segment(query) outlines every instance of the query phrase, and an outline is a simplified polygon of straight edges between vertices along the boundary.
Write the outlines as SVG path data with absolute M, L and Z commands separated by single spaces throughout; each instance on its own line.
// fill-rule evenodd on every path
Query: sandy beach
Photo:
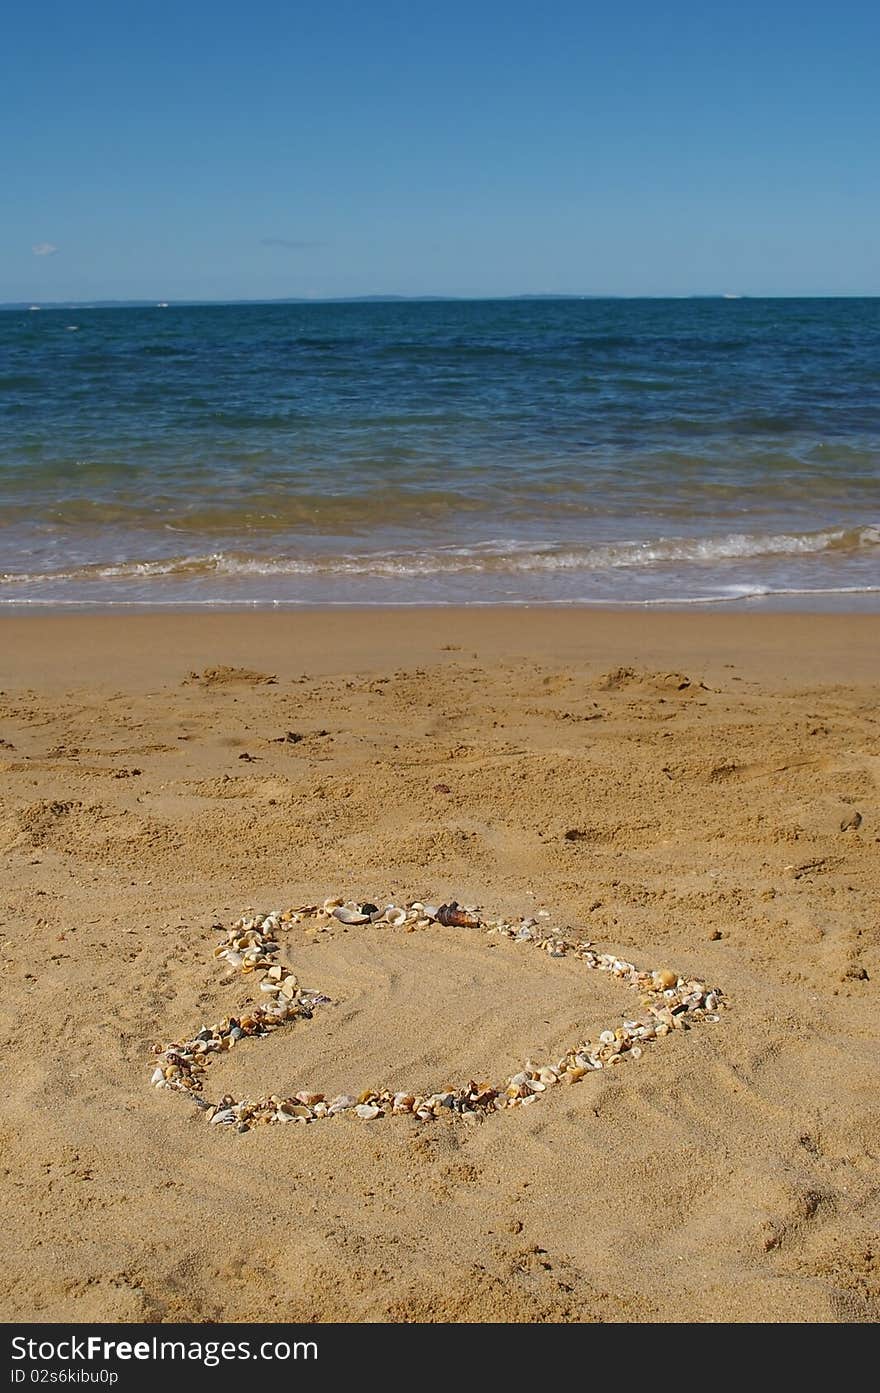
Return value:
M 0 621 L 0 891 L 3 1225 L 10 1240 L 0 1282 L 6 1321 L 875 1321 L 880 1313 L 880 1054 L 877 1028 L 880 973 L 880 616 L 481 609 L 4 616 Z M 486 1121 L 335 1118 L 238 1134 L 209 1124 L 186 1100 L 149 1086 L 152 1048 L 248 1006 L 248 980 L 225 982 L 212 949 L 242 911 L 310 904 L 336 894 L 372 902 L 455 899 L 510 917 L 536 914 L 646 968 L 670 968 L 720 987 L 726 1006 L 717 1022 L 669 1034 L 643 1054 Z M 634 1001 L 608 977 L 460 929 L 339 926 L 317 934 L 292 924 L 282 946 L 303 982 L 332 998 L 316 1015 L 217 1060 L 212 1081 L 233 1093 L 441 1086 L 447 1079 L 498 1077 L 627 1016 Z

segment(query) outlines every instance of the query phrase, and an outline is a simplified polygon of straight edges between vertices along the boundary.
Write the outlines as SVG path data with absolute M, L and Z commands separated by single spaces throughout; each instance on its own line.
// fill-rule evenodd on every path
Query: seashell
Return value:
M 354 1108 L 357 1104 L 357 1099 L 351 1095 L 340 1095 L 330 1101 L 329 1108 L 329 1114 L 334 1115 L 340 1112 Z
M 614 1043 L 616 1038 L 614 1031 L 608 1030 L 603 1030 L 598 1037 L 600 1043 L 606 1045 Z
M 273 981 L 265 980 L 260 983 L 260 991 L 266 993 L 277 993 L 280 989 L 280 983 Z
M 340 897 L 334 897 L 325 900 L 322 907 L 324 913 L 330 914 L 337 908 L 343 905 L 345 901 Z
M 407 916 L 407 910 L 390 905 L 385 912 L 386 921 L 393 926 L 401 926 L 406 922 Z
M 529 1079 L 527 1082 L 528 1089 L 534 1094 L 542 1092 L 546 1090 L 547 1085 L 539 1079 Z
M 344 905 L 340 905 L 332 911 L 333 917 L 345 924 L 359 924 L 368 922 L 370 916 L 361 912 L 356 909 L 352 909 Z
M 236 1118 L 232 1108 L 225 1108 L 217 1111 L 210 1119 L 211 1124 L 218 1124 L 229 1125 L 236 1122 Z
M 437 920 L 439 912 L 439 907 L 430 905 L 421 905 L 421 912 L 422 916 L 433 921 Z
M 558 1071 L 549 1065 L 539 1070 L 538 1080 L 546 1085 L 550 1085 L 555 1084 L 558 1080 Z
M 240 967 L 243 962 L 243 956 L 238 952 L 230 949 L 220 956 L 224 957 L 231 968 Z
M 357 1116 L 365 1120 L 372 1120 L 376 1118 L 380 1115 L 380 1108 L 374 1104 L 363 1103 L 356 1105 L 355 1109 Z
M 161 1086 L 164 1082 L 164 1073 L 162 1067 L 157 1067 L 151 1076 L 150 1083 L 154 1086 Z
M 676 974 L 668 968 L 655 971 L 652 975 L 653 989 L 657 991 L 670 989 L 675 987 L 678 979 Z
M 634 1059 L 638 1059 L 642 1057 L 643 1051 L 641 1047 L 637 1045 L 635 1045 L 631 1048 L 630 1053 Z
M 279 982 L 282 977 L 282 969 L 280 965 L 273 965 L 268 971 L 267 976 L 267 980 L 275 982 Z
M 286 1120 L 311 1119 L 313 1115 L 310 1107 L 302 1102 L 285 1101 L 280 1106 L 276 1115 L 276 1120 Z
M 570 1083 L 574 1083 L 579 1081 L 586 1076 L 587 1070 L 580 1066 L 573 1066 L 564 1072 L 563 1076 L 566 1082 Z
M 436 919 L 441 925 L 449 927 L 479 927 L 481 921 L 477 916 L 460 908 L 457 902 L 453 901 L 449 904 L 441 905 L 437 911 Z

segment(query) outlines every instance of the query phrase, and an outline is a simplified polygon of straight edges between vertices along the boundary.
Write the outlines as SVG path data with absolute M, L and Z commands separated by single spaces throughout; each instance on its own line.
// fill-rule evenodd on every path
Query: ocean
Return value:
M 744 299 L 428 301 L 11 310 L 0 313 L 0 606 L 570 603 L 601 606 L 694 605 L 880 609 L 880 299 Z

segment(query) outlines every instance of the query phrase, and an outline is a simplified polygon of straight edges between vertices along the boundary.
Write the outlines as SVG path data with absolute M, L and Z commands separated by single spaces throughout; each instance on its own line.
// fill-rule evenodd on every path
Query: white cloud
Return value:
M 55 255 L 59 250 L 58 246 L 49 242 L 40 242 L 32 245 L 32 251 L 33 255 L 41 257 Z

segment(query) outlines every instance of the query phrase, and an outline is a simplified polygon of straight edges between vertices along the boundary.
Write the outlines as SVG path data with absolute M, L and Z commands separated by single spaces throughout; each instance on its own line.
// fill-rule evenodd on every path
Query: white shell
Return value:
M 345 924 L 361 924 L 369 921 L 369 916 L 355 909 L 351 909 L 343 905 L 336 908 L 332 911 L 334 917 L 341 922 Z

